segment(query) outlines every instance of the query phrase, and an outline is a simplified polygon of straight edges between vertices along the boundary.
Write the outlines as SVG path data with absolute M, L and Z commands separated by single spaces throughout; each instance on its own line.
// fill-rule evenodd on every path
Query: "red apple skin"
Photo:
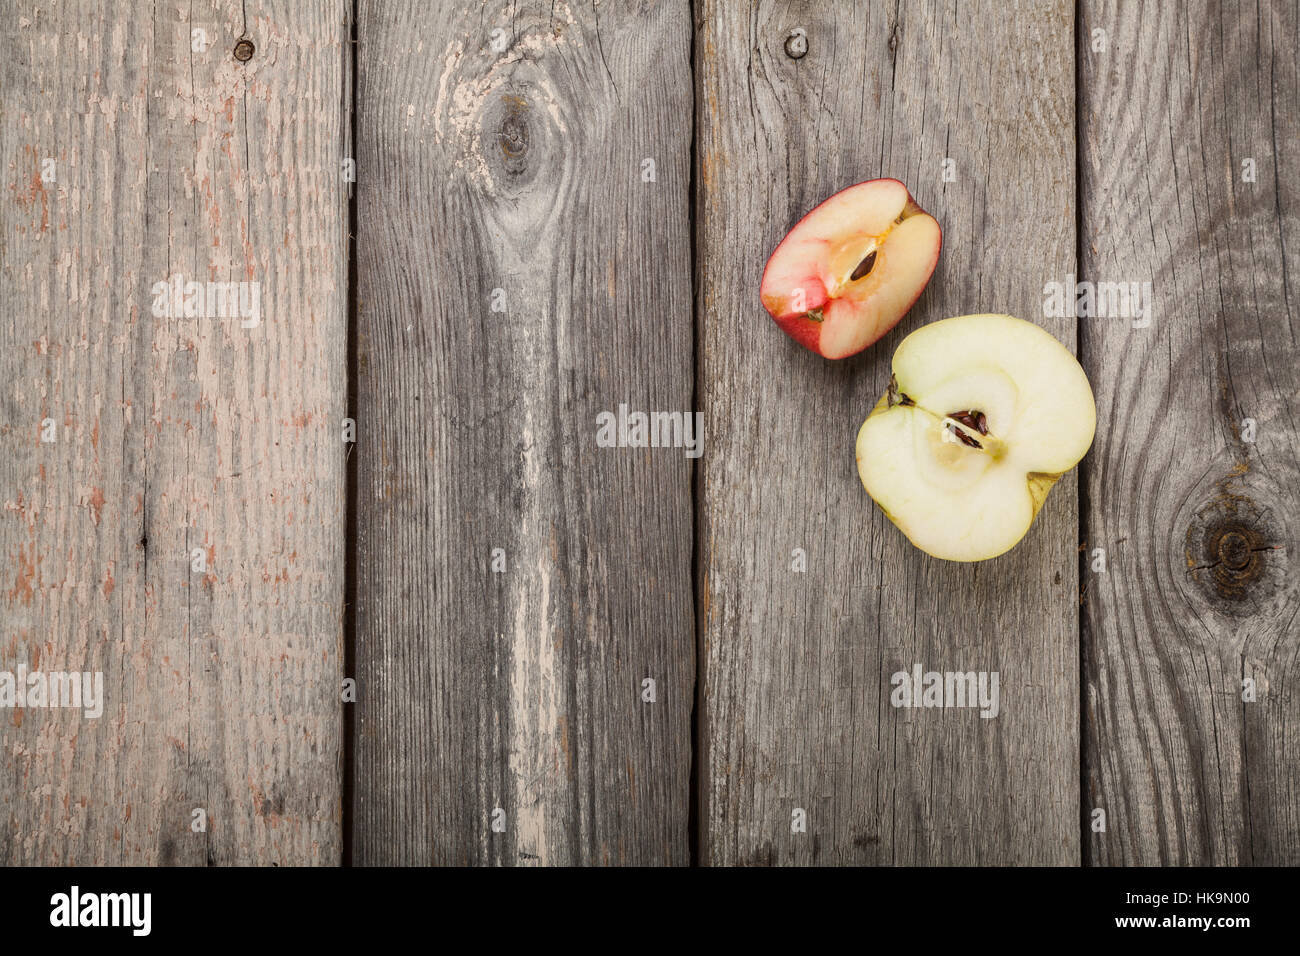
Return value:
M 892 320 L 878 325 L 874 333 L 859 348 L 842 355 L 828 355 L 821 342 L 825 323 L 810 319 L 806 312 L 826 306 L 829 299 L 828 291 L 822 282 L 812 279 L 803 282 L 806 308 L 804 312 L 782 307 L 788 304 L 765 294 L 761 296 L 764 307 L 783 331 L 798 344 L 821 356 L 834 359 L 848 357 L 865 349 L 883 337 L 903 318 L 925 290 L 936 266 L 942 247 L 942 229 L 935 221 L 938 240 L 925 267 L 926 280 L 920 283 L 913 296 Z M 894 183 L 908 194 L 904 209 L 909 217 L 918 214 L 929 216 L 911 195 L 905 184 L 893 177 L 860 182 L 837 192 L 805 214 L 786 234 L 771 254 L 766 264 L 760 289 L 765 289 L 774 264 L 783 246 L 803 223 L 850 190 L 873 183 Z
M 785 315 L 773 314 L 773 318 L 781 329 L 798 344 L 814 352 L 821 355 L 820 340 L 823 323 L 808 319 L 806 313 L 792 313 Z M 823 289 L 823 293 L 815 305 L 810 305 L 810 308 L 815 308 L 823 304 L 827 300 Z

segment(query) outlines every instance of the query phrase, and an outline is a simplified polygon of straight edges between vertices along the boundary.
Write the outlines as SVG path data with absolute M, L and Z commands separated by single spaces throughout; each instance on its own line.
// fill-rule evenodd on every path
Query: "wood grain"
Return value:
M 933 864 L 1078 863 L 1078 757 L 1076 491 L 1073 475 L 1059 483 L 1026 540 L 1006 556 L 974 566 L 939 562 L 914 549 L 871 502 L 858 481 L 854 460 L 855 432 L 887 385 L 891 355 L 903 336 L 925 322 L 970 312 L 1005 311 L 1040 322 L 1072 347 L 1073 321 L 1042 319 L 1042 284 L 1072 272 L 1074 257 L 1072 10 L 1066 3 L 1024 3 L 957 11 L 947 4 L 732 4 L 705 0 L 697 18 L 698 202 L 697 232 L 702 394 L 710 442 L 703 466 L 700 535 L 704 691 L 702 845 L 706 863 Z M 902 179 L 944 229 L 945 247 L 928 290 L 898 328 L 860 357 L 837 363 L 821 359 L 784 338 L 758 303 L 761 269 L 776 242 L 805 211 L 844 186 L 883 175 Z M 925 669 L 1000 672 L 1001 716 L 983 721 L 974 711 L 898 710 L 889 705 L 892 672 Z M 783 48 L 794 29 L 805 30 L 809 52 L 796 61 Z M 807 811 L 807 833 L 792 833 L 793 809 Z M 791 572 L 796 547 L 807 551 L 808 572 Z M 955 182 L 943 182 L 943 159 L 954 159 Z
M 1300 862 L 1300 589 L 1290 557 L 1300 526 L 1300 354 L 1296 334 L 1300 10 L 1294 0 L 1252 6 L 1220 0 L 1129 9 L 1107 0 L 974 5 L 833 3 L 209 0 L 161 7 L 16 0 L 0 16 L 0 668 L 103 673 L 105 710 L 0 708 L 0 864 L 339 864 L 348 826 L 357 864 L 1293 864 Z M 917 552 L 864 494 L 853 463 L 854 435 L 887 383 L 894 348 L 922 323 L 975 311 L 1010 311 L 1078 348 L 1098 398 L 1098 440 L 1080 472 L 1059 482 L 1025 542 L 991 563 L 952 565 Z M 790 225 L 833 191 L 879 175 L 900 178 L 943 226 L 945 245 L 931 286 L 896 330 L 860 357 L 828 363 L 786 340 L 757 301 L 762 264 Z M 894 709 L 890 677 L 913 667 L 999 672 L 1001 713 Z M 597 414 L 630 411 L 704 413 L 703 458 L 677 448 L 599 448 Z M 156 315 L 154 283 L 185 280 L 258 283 L 260 320 Z M 1151 283 L 1151 324 L 1113 316 L 1046 318 L 1045 283 Z M 342 810 L 345 552 L 352 545 L 356 673 L 352 819 Z M 355 541 L 348 540 L 344 419 L 355 375 Z M 349 193 L 340 166 L 356 149 L 356 250 L 349 260 Z M 349 17 L 357 9 L 355 148 Z M 246 63 L 231 56 L 241 35 L 255 44 Z M 801 29 L 807 54 L 785 52 Z
M 1083 277 L 1095 281 L 1151 283 L 1154 309 L 1147 329 L 1119 319 L 1080 319 L 1084 359 L 1098 397 L 1098 439 L 1086 475 L 1088 547 L 1107 550 L 1108 572 L 1088 575 L 1085 620 L 1087 806 L 1106 810 L 1107 832 L 1088 834 L 1087 860 L 1105 865 L 1272 865 L 1300 863 L 1300 709 L 1297 705 L 1300 591 L 1293 562 L 1300 500 L 1300 351 L 1297 347 L 1296 276 L 1300 274 L 1300 204 L 1297 193 L 1300 99 L 1295 52 L 1300 22 L 1295 2 L 1165 4 L 1145 11 L 1086 1 L 1081 8 L 1080 57 Z M 1257 700 L 1243 701 L 1243 680 L 1254 681 Z M 1255 162 L 1256 181 L 1245 181 L 1247 159 Z
M 3 174 L 0 347 L 0 669 L 102 671 L 107 702 L 98 720 L 70 710 L 11 709 L 0 720 L 0 860 L 5 864 L 297 864 L 338 862 L 340 843 L 340 704 L 344 389 L 345 381 L 346 194 L 338 172 L 348 123 L 343 91 L 345 13 L 342 5 L 246 1 L 145 7 L 84 2 L 5 4 L 0 35 L 0 170 Z M 157 317 L 152 286 L 179 272 L 188 280 L 260 282 L 260 322 L 245 327 L 238 318 Z M 245 31 L 257 47 L 248 63 L 232 59 L 235 40 Z M 207 811 L 206 833 L 191 829 L 196 807 Z M 54 442 L 41 442 L 44 419 L 51 419 Z M 191 571 L 195 550 L 207 570 Z
M 359 21 L 359 511 L 357 641 L 359 677 L 355 858 L 358 863 L 552 864 L 686 862 L 693 683 L 690 463 L 681 449 L 599 449 L 595 421 L 602 410 L 690 410 L 692 345 L 688 212 L 691 117 L 689 12 L 685 2 L 590 6 L 560 3 L 487 4 L 480 10 L 444 2 L 414 5 L 363 4 Z M 656 681 L 656 702 L 641 699 L 645 678 Z M 492 571 L 493 549 L 502 551 L 505 571 Z M 643 180 L 646 159 L 655 162 L 654 181 Z

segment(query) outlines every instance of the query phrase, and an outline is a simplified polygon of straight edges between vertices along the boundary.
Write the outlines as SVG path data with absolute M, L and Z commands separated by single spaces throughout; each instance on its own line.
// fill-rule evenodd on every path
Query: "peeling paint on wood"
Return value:
M 262 4 L 249 1 L 160 6 L 143 18 L 125 4 L 7 4 L 0 39 L 5 104 L 0 125 L 0 173 L 6 186 L 0 360 L 0 666 L 103 672 L 107 699 L 102 717 L 31 708 L 0 732 L 0 861 L 9 864 L 330 864 L 339 861 L 343 448 L 338 436 L 345 400 L 346 193 L 337 176 L 347 129 L 343 95 L 345 8 L 342 4 Z M 259 282 L 261 319 L 157 317 L 152 287 L 178 273 L 195 282 Z M 257 38 L 257 56 L 241 65 L 230 52 L 243 31 Z M 207 812 L 207 832 L 190 827 L 195 808 Z M 41 441 L 44 419 L 53 420 L 54 442 Z M 206 31 L 207 48 L 195 49 L 195 30 Z

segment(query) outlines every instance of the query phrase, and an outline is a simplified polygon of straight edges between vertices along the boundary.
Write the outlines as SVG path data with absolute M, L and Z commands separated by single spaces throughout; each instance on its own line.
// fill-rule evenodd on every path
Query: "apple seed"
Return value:
M 946 417 L 954 420 L 969 428 L 976 430 L 982 435 L 989 435 L 986 415 L 981 411 L 972 409 L 968 411 L 959 411 L 950 413 Z
M 976 421 L 971 411 L 957 411 L 949 413 L 946 417 L 957 421 L 969 428 L 977 429 Z
M 950 425 L 945 426 L 951 432 L 956 435 L 959 440 L 968 447 L 979 449 L 983 447 L 978 441 L 961 430 Z
M 855 281 L 864 277 L 871 271 L 875 263 L 877 251 L 873 249 L 858 265 L 850 276 L 850 281 Z

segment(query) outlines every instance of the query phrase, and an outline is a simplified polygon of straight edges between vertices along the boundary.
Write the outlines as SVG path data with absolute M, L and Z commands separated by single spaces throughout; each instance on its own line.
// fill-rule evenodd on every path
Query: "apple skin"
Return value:
M 783 315 L 772 313 L 772 317 L 783 332 L 800 345 L 816 354 L 824 356 L 820 348 L 820 341 L 823 323 L 814 321 L 808 318 L 806 313 L 790 313 Z M 818 296 L 813 297 L 820 303 L 825 303 L 827 296 L 823 285 Z
M 857 354 L 883 337 L 906 315 L 928 285 L 942 249 L 942 231 L 937 221 L 921 208 L 901 181 L 890 178 L 860 182 L 836 193 L 805 214 L 785 236 L 768 259 L 760 287 L 761 302 L 783 332 L 800 345 L 826 358 L 838 359 Z M 834 281 L 828 270 L 829 250 L 807 250 L 808 242 L 823 239 L 824 246 L 845 235 L 846 223 L 836 222 L 824 238 L 816 233 L 818 221 L 838 206 L 850 206 L 863 191 L 880 193 L 882 202 L 894 201 L 890 216 L 901 205 L 897 220 L 884 227 L 884 237 L 878 248 L 887 258 L 896 251 L 887 241 L 894 227 L 914 217 L 922 217 L 932 228 L 932 235 L 923 236 L 900 253 L 913 259 L 908 275 L 901 277 L 902 285 L 908 288 L 902 298 L 882 303 L 882 308 L 851 304 L 851 289 L 827 289 L 826 281 Z M 845 343 L 842 336 L 832 340 L 828 335 L 828 321 L 809 318 L 810 311 L 850 310 L 859 313 L 850 320 L 866 330 Z M 797 283 L 803 293 L 802 310 L 788 296 L 791 257 L 806 259 L 807 266 Z M 792 248 L 803 242 L 804 250 Z M 821 252 L 821 261 L 817 261 L 816 252 Z

